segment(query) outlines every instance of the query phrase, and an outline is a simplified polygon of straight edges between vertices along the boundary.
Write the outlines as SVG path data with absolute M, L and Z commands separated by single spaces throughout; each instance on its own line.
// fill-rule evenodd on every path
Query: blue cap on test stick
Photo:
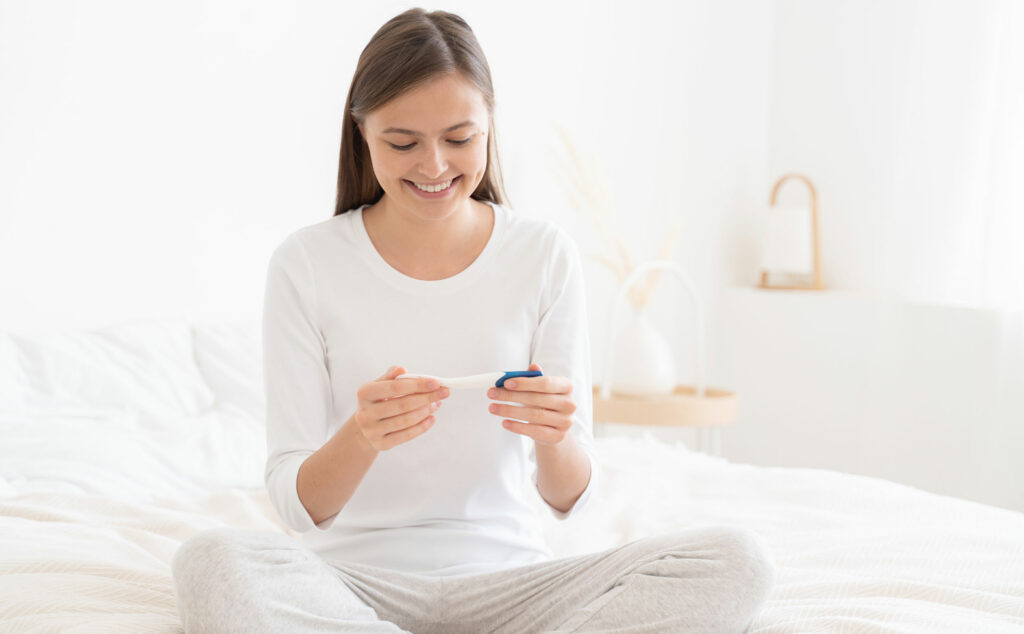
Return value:
M 542 376 L 542 371 L 506 371 L 504 375 L 495 383 L 496 387 L 503 387 L 506 380 L 517 377 L 531 377 Z

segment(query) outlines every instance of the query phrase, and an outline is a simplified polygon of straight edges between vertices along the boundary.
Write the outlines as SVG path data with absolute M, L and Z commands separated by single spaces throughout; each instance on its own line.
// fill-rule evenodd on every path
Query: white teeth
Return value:
M 435 193 L 447 189 L 451 184 L 454 179 L 450 179 L 444 182 L 437 185 L 421 185 L 418 183 L 413 182 L 414 185 L 419 189 L 423 191 L 431 193 Z

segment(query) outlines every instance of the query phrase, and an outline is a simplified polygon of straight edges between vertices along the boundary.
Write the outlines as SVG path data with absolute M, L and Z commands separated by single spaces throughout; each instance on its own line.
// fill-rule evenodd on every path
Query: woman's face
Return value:
M 426 219 L 446 218 L 468 199 L 482 180 L 487 163 L 487 139 L 489 116 L 483 94 L 460 74 L 456 73 L 430 80 L 401 94 L 367 115 L 360 128 L 368 144 L 374 173 L 390 202 Z

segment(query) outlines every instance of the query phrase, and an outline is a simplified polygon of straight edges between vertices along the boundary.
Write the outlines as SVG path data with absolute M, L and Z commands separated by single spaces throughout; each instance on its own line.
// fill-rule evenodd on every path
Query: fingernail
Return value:
M 488 390 L 487 395 L 492 398 L 497 396 L 498 392 L 496 388 L 492 388 Z
M 427 386 L 428 389 L 435 389 L 439 387 L 440 385 L 439 381 L 435 379 L 432 379 L 428 381 Z
M 441 402 L 439 401 L 434 401 L 432 405 L 435 410 L 441 406 Z
M 505 382 L 505 386 L 509 387 L 510 388 L 514 388 L 517 386 L 517 382 L 514 380 L 510 380 Z

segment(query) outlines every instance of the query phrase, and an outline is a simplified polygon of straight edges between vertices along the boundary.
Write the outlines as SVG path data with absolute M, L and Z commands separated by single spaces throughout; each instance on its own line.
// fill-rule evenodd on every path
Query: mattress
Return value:
M 556 557 L 600 550 L 677 528 L 704 525 L 743 525 L 761 534 L 773 551 L 778 569 L 777 584 L 750 631 L 762 633 L 821 632 L 1024 632 L 1024 514 L 933 494 L 883 480 L 817 469 L 768 468 L 733 463 L 648 436 L 597 438 L 606 477 L 595 501 L 563 523 L 544 513 L 545 534 Z M 0 629 L 19 631 L 96 631 L 181 632 L 168 565 L 178 545 L 199 530 L 224 525 L 290 532 L 278 519 L 262 486 L 263 429 L 241 412 L 215 411 L 180 421 L 169 434 L 132 420 L 101 419 L 82 413 L 2 420 L 0 459 Z
M 224 327 L 184 330 L 176 323 L 62 337 L 0 339 L 0 631 L 122 632 L 181 632 L 169 565 L 177 547 L 197 531 L 227 525 L 295 534 L 278 519 L 263 487 L 265 437 L 260 418 L 257 330 Z M 599 436 L 596 441 L 605 476 L 593 502 L 561 523 L 535 501 L 549 546 L 557 557 L 577 555 L 682 528 L 709 525 L 743 526 L 760 534 L 771 549 L 777 567 L 777 583 L 749 631 L 757 633 L 839 632 L 1024 633 L 1024 514 L 932 493 L 880 479 L 818 469 L 770 468 L 732 462 L 647 436 Z

